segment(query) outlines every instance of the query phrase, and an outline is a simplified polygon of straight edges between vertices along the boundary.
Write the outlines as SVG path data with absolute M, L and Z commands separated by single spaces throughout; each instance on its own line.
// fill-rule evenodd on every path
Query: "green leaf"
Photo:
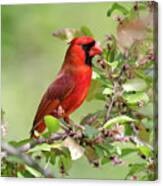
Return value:
M 144 115 L 145 116 L 146 116 L 153 119 L 154 110 L 154 106 L 153 103 L 149 102 L 151 103 L 146 104 L 143 108 L 139 108 L 138 112 Z
M 150 157 L 152 154 L 152 152 L 150 148 L 146 146 L 141 146 L 139 147 L 140 153 L 141 153 L 147 157 Z
M 58 119 L 50 115 L 48 115 L 44 117 L 44 120 L 49 132 L 52 133 L 57 132 L 60 128 L 60 123 Z
M 53 166 L 56 162 L 56 157 L 57 157 L 55 152 L 50 152 L 50 162 Z
M 105 143 L 101 144 L 102 147 L 109 156 L 114 150 L 115 153 L 115 149 L 114 146 L 110 143 L 112 143 L 112 140 L 110 138 L 106 138 L 105 137 L 104 142 Z
M 87 125 L 85 127 L 85 135 L 89 138 L 91 139 L 92 138 L 96 136 L 99 132 L 98 130 L 91 126 Z
M 111 66 L 113 72 L 115 68 L 116 69 L 119 63 L 119 61 L 114 61 L 110 63 L 108 63 L 110 67 Z
M 122 156 L 125 156 L 132 153 L 137 152 L 137 149 L 135 148 L 126 148 L 122 149 Z
M 63 167 L 65 172 L 65 173 L 71 168 L 72 164 L 71 157 L 70 156 L 60 155 L 60 158 L 58 164 L 59 168 Z
M 122 155 L 122 151 L 120 147 L 118 146 L 115 147 L 116 152 L 118 155 Z
M 50 151 L 51 149 L 51 145 L 50 145 L 46 143 L 42 143 L 44 144 L 40 144 L 29 150 L 28 152 L 31 153 L 39 151 Z
M 43 143 L 36 146 L 28 151 L 30 153 L 41 151 L 51 151 L 51 149 L 59 149 L 60 151 L 61 147 L 61 142 L 59 143 L 55 143 L 51 144 Z
M 133 122 L 137 120 L 130 118 L 131 117 L 124 115 L 120 115 L 122 116 L 118 116 L 113 118 L 109 120 L 104 124 L 104 128 L 109 128 L 113 125 L 119 123 L 119 124 L 123 124 L 129 122 Z
M 105 88 L 102 93 L 102 94 L 107 95 L 111 95 L 113 91 L 112 90 L 111 88 Z
M 143 101 L 145 104 L 149 102 L 149 98 L 147 94 L 144 92 L 138 92 L 134 93 L 125 93 L 123 96 L 123 97 L 127 102 L 129 104 L 136 104 L 140 101 Z
M 48 132 L 50 131 L 46 131 L 44 132 L 40 135 L 44 138 L 47 138 L 52 134 Z
M 150 75 L 145 73 L 143 68 L 141 71 L 140 69 L 136 70 L 135 71 L 136 75 L 140 78 L 145 80 L 145 81 L 148 85 L 149 86 L 150 84 L 150 87 L 153 82 L 153 74 L 151 77 Z M 135 61 L 134 62 L 135 64 Z
M 150 132 L 146 130 L 146 129 L 140 122 L 138 126 L 139 126 L 139 131 L 138 135 L 139 139 L 147 143 L 149 143 L 150 137 Z
M 35 169 L 26 165 L 25 166 L 26 170 L 30 173 L 35 177 L 40 178 L 38 177 L 43 177 L 41 173 Z
M 129 11 L 123 6 L 118 3 L 114 3 L 111 8 L 107 11 L 107 16 L 110 17 L 115 10 L 119 10 L 121 12 L 125 15 L 129 13 Z
M 93 35 L 91 31 L 88 27 L 84 26 L 83 25 L 80 29 L 83 34 L 87 36 L 92 36 L 93 38 Z
M 143 79 L 137 78 L 128 80 L 127 81 L 124 85 L 123 83 L 123 87 L 124 91 L 128 92 L 131 91 L 142 91 L 146 89 L 147 88 L 147 84 L 146 83 Z
M 23 173 L 19 172 L 17 172 L 17 177 L 21 178 L 25 178 L 24 177 Z
M 49 163 L 51 151 L 43 151 L 42 153 L 44 158 L 45 158 L 46 165 L 45 166 L 46 168 Z
M 109 157 L 104 157 L 103 159 L 102 157 L 101 164 L 104 165 L 108 163 L 110 163 L 111 159 L 110 161 Z
M 96 153 L 98 156 L 99 157 L 103 157 L 104 155 L 104 150 L 100 145 L 96 145 L 95 148 Z
M 125 125 L 125 135 L 127 136 L 131 136 L 133 133 L 133 127 L 129 125 Z
M 129 173 L 127 174 L 126 179 L 130 176 L 136 175 L 135 174 L 145 170 L 145 168 L 146 164 L 144 163 L 134 163 L 136 164 L 131 164 L 129 165 L 130 169 Z
M 19 147 L 24 145 L 30 142 L 32 140 L 28 138 L 29 139 L 25 139 L 20 141 L 10 141 L 9 144 L 15 147 Z
M 96 72 L 98 71 L 93 71 L 92 78 L 92 79 L 96 80 L 94 79 L 99 79 L 100 77 L 100 75 Z
M 17 177 L 25 178 L 29 178 L 34 177 L 30 172 L 26 170 L 26 171 L 21 170 L 17 172 Z
M 146 129 L 150 129 L 153 130 L 154 125 L 154 121 L 150 119 L 146 118 L 145 118 L 142 120 L 141 121 L 143 125 Z

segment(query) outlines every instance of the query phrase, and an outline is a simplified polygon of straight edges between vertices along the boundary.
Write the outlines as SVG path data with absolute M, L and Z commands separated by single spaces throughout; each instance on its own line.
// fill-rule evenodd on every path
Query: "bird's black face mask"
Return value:
M 83 44 L 82 47 L 85 53 L 86 58 L 85 59 L 85 64 L 89 65 L 87 66 L 92 66 L 92 57 L 94 56 L 90 56 L 89 53 L 89 52 L 94 45 L 95 45 L 95 41 L 91 41 L 93 42 L 87 44 Z

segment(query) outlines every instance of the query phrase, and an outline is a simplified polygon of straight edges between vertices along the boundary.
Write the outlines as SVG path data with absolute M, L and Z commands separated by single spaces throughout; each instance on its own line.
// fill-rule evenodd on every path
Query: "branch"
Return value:
M 48 168 L 45 169 L 42 167 L 37 163 L 28 155 L 19 150 L 20 149 L 15 148 L 12 146 L 2 141 L 1 144 L 2 149 L 8 153 L 8 154 L 17 156 L 18 157 L 24 161 L 27 165 L 35 169 L 36 170 L 38 170 L 41 174 L 45 176 L 45 177 L 54 178 L 54 175 L 52 175 L 50 169 Z

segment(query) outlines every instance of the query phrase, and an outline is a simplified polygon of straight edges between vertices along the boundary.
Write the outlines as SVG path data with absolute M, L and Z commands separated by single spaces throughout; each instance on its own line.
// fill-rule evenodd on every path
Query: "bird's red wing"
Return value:
M 49 114 L 54 111 L 55 108 L 57 108 L 60 102 L 61 101 L 67 97 L 73 90 L 75 86 L 75 82 L 71 74 L 67 73 L 63 73 L 59 74 L 56 80 L 50 85 L 48 89 L 43 96 L 38 108 L 33 124 L 32 132 L 37 126 L 38 126 L 40 121 L 42 120 L 45 115 Z

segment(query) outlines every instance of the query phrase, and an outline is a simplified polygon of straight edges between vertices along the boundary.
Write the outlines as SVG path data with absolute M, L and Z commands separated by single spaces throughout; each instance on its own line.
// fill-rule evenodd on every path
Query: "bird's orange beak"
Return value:
M 93 57 L 93 56 L 98 55 L 100 55 L 102 53 L 102 49 L 99 44 L 99 43 L 96 42 L 95 44 L 91 49 L 89 53 L 89 55 Z

